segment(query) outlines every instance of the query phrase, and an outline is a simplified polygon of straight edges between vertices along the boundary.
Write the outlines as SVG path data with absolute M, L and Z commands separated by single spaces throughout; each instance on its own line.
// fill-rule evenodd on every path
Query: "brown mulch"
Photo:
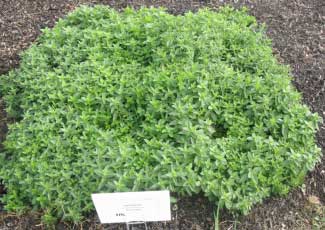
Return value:
M 294 78 L 293 83 L 302 94 L 304 102 L 314 111 L 319 113 L 325 119 L 325 0 L 258 0 L 254 1 L 248 0 L 237 1 L 215 0 L 128 0 L 113 1 L 69 0 L 0 0 L 0 75 L 19 65 L 19 53 L 27 48 L 37 37 L 43 27 L 52 27 L 57 20 L 76 7 L 81 4 L 107 4 L 117 9 L 121 9 L 129 5 L 134 7 L 147 6 L 165 6 L 170 13 L 181 14 L 190 10 L 194 11 L 201 7 L 209 7 L 215 9 L 226 2 L 238 7 L 245 5 L 258 21 L 267 25 L 269 37 L 273 40 L 274 53 L 282 63 L 290 65 Z M 309 175 L 306 179 L 304 188 L 293 191 L 285 198 L 272 198 L 255 207 L 248 216 L 238 218 L 237 229 L 312 229 L 313 220 L 309 214 L 310 205 L 306 199 L 312 195 L 318 197 L 321 203 L 325 205 L 325 156 L 323 159 Z M 199 230 L 214 229 L 213 207 L 205 198 L 197 197 L 181 199 L 173 209 L 173 219 L 170 223 L 150 224 L 149 229 L 194 229 Z M 38 214 L 31 214 L 23 216 L 2 212 L 0 203 L 0 229 L 47 229 L 41 224 Z M 96 217 L 92 216 L 81 225 L 75 226 L 73 224 L 59 223 L 56 228 L 61 229 L 126 229 L 123 225 L 100 226 Z M 7 129 L 3 103 L 0 98 L 0 151 Z M 224 229 L 234 229 L 236 218 L 221 211 L 220 226 Z M 325 153 L 325 125 L 323 124 L 317 134 L 317 142 Z M 0 194 L 4 192 L 4 188 L 0 186 Z M 321 229 L 325 229 L 325 225 L 321 226 L 316 225 Z

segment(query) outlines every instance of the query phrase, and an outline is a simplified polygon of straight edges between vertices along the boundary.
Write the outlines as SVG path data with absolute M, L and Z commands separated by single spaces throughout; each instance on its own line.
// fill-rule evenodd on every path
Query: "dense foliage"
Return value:
M 203 193 L 213 202 L 232 211 L 248 212 L 252 205 L 271 195 L 287 193 L 290 188 L 301 183 L 307 171 L 313 168 L 320 155 L 320 151 L 314 143 L 314 135 L 320 118 L 301 103 L 301 96 L 292 86 L 287 67 L 280 65 L 273 56 L 270 43 L 261 27 L 246 12 L 223 8 L 218 13 L 206 10 L 175 17 L 160 9 L 126 10 L 120 13 L 105 7 L 82 7 L 58 22 L 53 29 L 45 29 L 37 42 L 23 54 L 20 67 L 1 77 L 0 88 L 6 102 L 9 115 L 20 118 L 10 128 L 5 145 L 5 150 L 0 157 L 0 176 L 9 191 L 3 200 L 8 210 L 19 211 L 31 208 L 44 211 L 45 221 L 51 221 L 53 217 L 78 221 L 85 214 L 93 209 L 90 193 L 103 192 L 168 189 L 182 195 Z

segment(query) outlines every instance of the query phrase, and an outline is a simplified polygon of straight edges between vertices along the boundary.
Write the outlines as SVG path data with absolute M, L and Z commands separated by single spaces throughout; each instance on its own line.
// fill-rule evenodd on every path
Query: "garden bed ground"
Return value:
M 40 33 L 40 29 L 47 27 L 52 27 L 57 20 L 80 4 L 107 4 L 120 10 L 128 5 L 136 7 L 153 5 L 166 7 L 170 13 L 180 14 L 190 10 L 196 10 L 201 7 L 209 7 L 215 9 L 226 2 L 238 7 L 245 5 L 254 16 L 262 23 L 266 23 L 269 37 L 273 40 L 274 52 L 280 62 L 290 65 L 294 76 L 294 84 L 303 95 L 304 101 L 313 111 L 319 113 L 325 120 L 325 25 L 325 2 L 321 0 L 291 0 L 225 1 L 203 0 L 192 1 L 164 0 L 148 1 L 144 0 L 124 1 L 50 0 L 18 0 L 14 1 L 2 0 L 0 4 L 0 75 L 19 65 L 19 53 L 30 45 Z M 304 187 L 291 192 L 287 198 L 274 198 L 266 200 L 263 204 L 256 206 L 248 216 L 238 218 L 237 229 L 325 229 L 325 168 L 325 157 L 317 166 L 314 171 L 309 174 L 305 181 Z M 213 206 L 200 196 L 181 199 L 173 209 L 173 221 L 167 224 L 151 224 L 149 229 L 214 229 Z M 0 203 L 0 229 L 44 229 L 37 213 L 18 216 L 2 211 Z M 76 226 L 63 223 L 58 224 L 57 229 L 125 229 L 124 225 L 100 226 L 96 217 L 90 217 L 82 225 Z M 6 125 L 9 121 L 5 118 L 4 106 L 0 98 L 0 143 L 4 140 L 7 129 Z M 234 229 L 235 218 L 222 212 L 220 222 L 223 229 Z M 317 141 L 324 154 L 325 144 L 325 127 L 323 123 L 317 135 Z M 5 193 L 4 188 L 0 184 L 0 194 Z

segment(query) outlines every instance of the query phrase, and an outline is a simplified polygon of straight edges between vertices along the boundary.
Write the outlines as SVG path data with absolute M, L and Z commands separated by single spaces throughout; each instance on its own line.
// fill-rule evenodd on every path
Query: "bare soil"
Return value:
M 10 0 L 1 0 L 0 5 L 0 74 L 6 73 L 10 70 L 19 66 L 19 54 L 33 43 L 44 27 L 53 27 L 56 21 L 81 4 L 105 4 L 118 9 L 122 9 L 129 5 L 136 8 L 143 6 L 163 6 L 170 12 L 174 14 L 181 14 L 187 11 L 195 11 L 200 8 L 205 7 L 215 9 L 224 4 L 229 4 L 235 7 L 246 6 L 251 14 L 255 16 L 259 22 L 266 24 L 268 36 L 273 40 L 273 49 L 275 54 L 280 62 L 290 65 L 294 79 L 293 83 L 302 94 L 304 102 L 315 112 L 317 112 L 325 119 L 325 0 L 244 0 L 240 1 L 220 0 L 124 0 L 117 1 L 101 0 Z M 292 230 L 325 229 L 325 156 L 323 159 L 307 177 L 303 187 L 293 191 L 286 197 L 271 198 L 256 206 L 248 216 L 235 217 L 222 210 L 219 222 L 221 229 L 257 229 L 288 229 Z M 188 229 L 199 230 L 214 229 L 214 207 L 202 196 L 194 196 L 180 199 L 173 207 L 172 215 L 174 219 L 168 223 L 149 223 L 149 229 Z M 41 224 L 40 216 L 37 212 L 20 215 L 4 212 L 0 203 L 0 230 L 19 229 L 47 229 L 47 227 Z M 100 225 L 95 213 L 82 223 L 78 225 L 67 223 L 58 223 L 55 229 L 126 229 L 125 225 Z M 4 105 L 0 98 L 0 152 L 7 132 L 7 126 L 9 122 L 5 116 Z M 325 121 L 317 134 L 317 143 L 325 153 Z M 5 193 L 5 187 L 0 185 L 0 196 Z M 132 229 L 144 229 L 142 225 Z

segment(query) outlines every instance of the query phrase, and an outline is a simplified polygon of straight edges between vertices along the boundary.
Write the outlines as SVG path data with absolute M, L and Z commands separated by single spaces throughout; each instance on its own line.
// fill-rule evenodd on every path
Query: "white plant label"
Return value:
M 94 204 L 101 223 L 117 223 L 141 221 L 145 222 L 164 221 L 171 221 L 170 196 L 169 191 L 146 191 L 144 192 L 133 192 L 111 193 L 102 193 L 92 194 L 92 199 Z

